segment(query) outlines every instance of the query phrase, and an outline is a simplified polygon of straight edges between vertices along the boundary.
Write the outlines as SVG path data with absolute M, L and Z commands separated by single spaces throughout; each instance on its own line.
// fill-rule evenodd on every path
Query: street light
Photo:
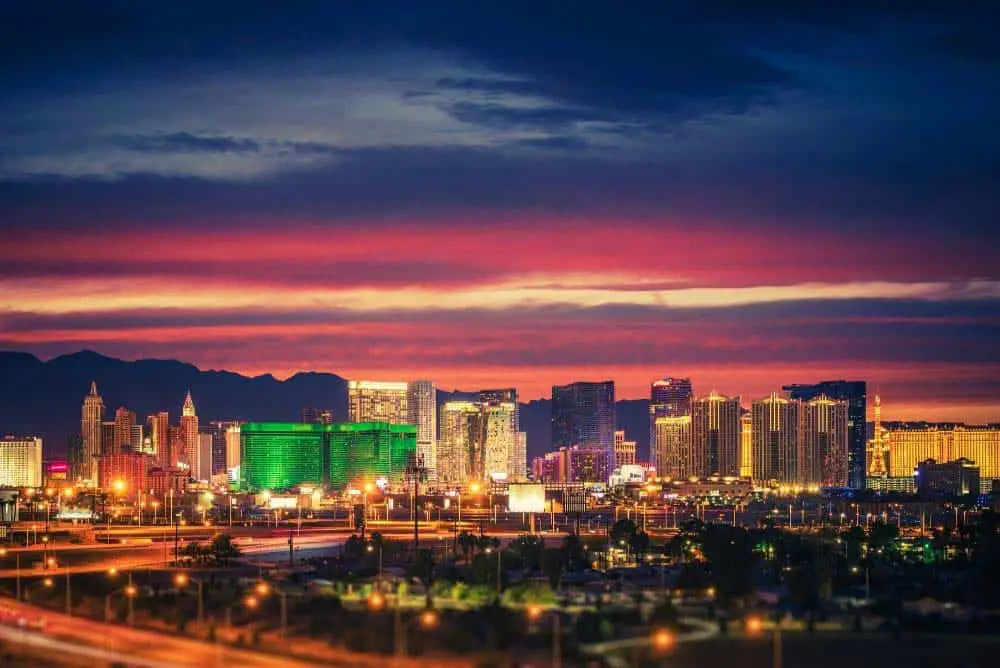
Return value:
M 497 560 L 496 581 L 496 589 L 498 597 L 501 593 L 501 550 L 497 548 L 496 553 Z M 488 556 L 493 551 L 492 548 L 486 547 L 485 552 Z
M 676 643 L 676 640 L 673 634 L 667 629 L 657 629 L 652 636 L 652 644 L 654 649 L 659 652 L 663 652 L 673 648 Z
M 203 582 L 200 580 L 194 580 L 185 573 L 177 573 L 174 578 L 174 582 L 177 587 L 181 589 L 185 588 L 192 581 L 197 585 L 197 623 L 199 630 L 202 628 L 204 615 L 203 608 Z

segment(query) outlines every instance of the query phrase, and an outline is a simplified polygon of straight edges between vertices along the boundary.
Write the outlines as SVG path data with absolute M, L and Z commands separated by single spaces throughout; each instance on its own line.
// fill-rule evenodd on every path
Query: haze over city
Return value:
M 331 371 L 348 378 L 432 379 L 442 388 L 517 387 L 523 399 L 546 396 L 554 383 L 612 378 L 621 398 L 647 396 L 650 380 L 667 374 L 694 378 L 696 389 L 759 398 L 789 382 L 863 377 L 885 397 L 886 418 L 994 420 L 1000 415 L 1000 288 L 995 254 L 1000 143 L 994 124 L 1000 96 L 988 3 L 909 3 L 889 14 L 880 3 L 842 3 L 821 7 L 780 3 L 574 3 L 573 8 L 535 3 L 281 3 L 163 3 L 135 13 L 125 3 L 92 3 L 17 3 L 0 28 L 0 347 L 50 357 L 86 348 L 126 359 L 173 358 L 212 368 L 284 377 L 301 370 Z

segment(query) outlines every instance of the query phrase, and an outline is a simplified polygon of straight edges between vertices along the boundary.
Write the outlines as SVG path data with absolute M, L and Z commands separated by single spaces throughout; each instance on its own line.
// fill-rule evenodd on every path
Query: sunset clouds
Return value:
M 867 378 L 883 394 L 889 416 L 995 419 L 1000 417 L 1000 280 L 996 258 L 1000 140 L 994 125 L 1000 90 L 993 42 L 981 39 L 984 7 L 912 9 L 891 17 L 866 4 L 849 14 L 805 8 L 748 12 L 737 2 L 680 10 L 581 2 L 573 13 L 513 2 L 504 11 L 447 2 L 332 9 L 293 1 L 280 13 L 265 3 L 169 3 L 142 17 L 110 1 L 81 14 L 73 4 L 17 8 L 0 37 L 0 346 L 49 356 L 84 348 L 125 357 L 176 357 L 206 367 L 282 375 L 315 368 L 353 377 L 431 377 L 447 388 L 516 384 L 526 398 L 547 394 L 549 385 L 584 378 L 616 378 L 621 397 L 640 397 L 657 375 L 692 375 L 697 390 L 761 396 L 787 382 L 846 376 Z

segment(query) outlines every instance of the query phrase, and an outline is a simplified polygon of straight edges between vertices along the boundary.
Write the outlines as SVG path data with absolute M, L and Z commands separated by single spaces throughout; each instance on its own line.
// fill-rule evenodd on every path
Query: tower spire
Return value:
M 92 381 L 89 394 L 91 396 L 98 396 L 98 393 L 96 384 L 96 380 L 92 380 Z

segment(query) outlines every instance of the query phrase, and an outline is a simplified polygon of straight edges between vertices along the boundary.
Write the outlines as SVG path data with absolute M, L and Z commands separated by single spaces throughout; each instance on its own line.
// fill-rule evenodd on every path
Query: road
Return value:
M 427 664 L 417 659 L 399 659 L 394 662 L 383 657 L 354 653 L 323 645 L 321 654 L 304 642 L 302 649 L 310 656 L 300 659 L 278 656 L 139 629 L 101 623 L 78 617 L 72 617 L 3 598 L 0 608 L 31 620 L 45 618 L 46 628 L 41 632 L 0 625 L 0 638 L 7 642 L 32 648 L 36 652 L 43 651 L 57 661 L 59 656 L 86 657 L 96 662 L 121 663 L 144 668 L 169 668 L 239 666 L 247 668 L 304 668 L 318 664 L 340 668 L 380 668 L 392 663 L 402 668 L 416 668 Z M 449 660 L 440 665 L 460 668 L 471 664 Z

